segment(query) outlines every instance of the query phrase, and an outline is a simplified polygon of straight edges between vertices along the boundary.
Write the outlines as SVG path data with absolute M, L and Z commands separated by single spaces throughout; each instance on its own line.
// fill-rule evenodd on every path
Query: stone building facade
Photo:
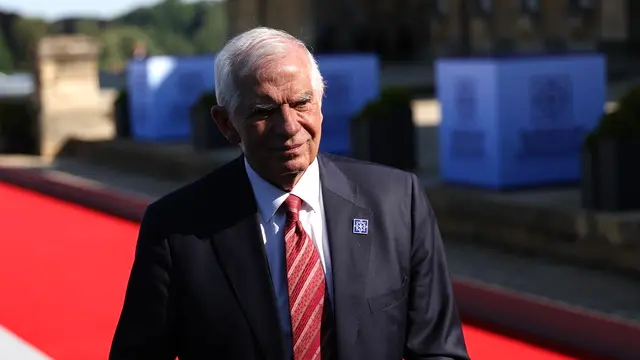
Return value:
M 306 40 L 320 52 L 376 51 L 385 59 L 393 61 L 418 60 L 463 53 L 482 54 L 593 50 L 603 47 L 610 51 L 628 51 L 637 48 L 633 44 L 640 40 L 640 22 L 629 19 L 640 19 L 640 1 L 630 0 L 228 0 L 230 34 L 235 34 L 259 24 L 284 29 Z

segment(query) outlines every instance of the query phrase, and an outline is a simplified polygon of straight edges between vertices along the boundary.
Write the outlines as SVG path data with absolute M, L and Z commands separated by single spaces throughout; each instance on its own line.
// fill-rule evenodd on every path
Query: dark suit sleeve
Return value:
M 171 260 L 168 243 L 162 228 L 162 219 L 156 215 L 152 204 L 145 213 L 140 229 L 135 253 L 135 257 L 128 283 L 123 307 L 113 340 L 109 357 L 110 360 L 146 359 L 161 360 L 174 360 L 176 356 L 173 344 L 175 339 L 170 335 L 171 323 L 171 305 L 169 301 Z
M 408 328 L 404 356 L 406 360 L 428 359 L 432 360 L 457 359 L 469 359 L 464 340 L 461 323 L 455 303 L 441 237 L 434 214 L 424 191 L 421 187 L 416 176 L 412 174 L 412 194 L 411 198 L 412 214 L 412 238 Z

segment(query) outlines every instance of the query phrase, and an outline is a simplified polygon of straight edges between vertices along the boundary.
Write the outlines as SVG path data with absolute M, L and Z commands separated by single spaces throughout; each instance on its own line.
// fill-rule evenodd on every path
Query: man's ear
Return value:
M 222 134 L 226 137 L 229 142 L 233 144 L 240 144 L 240 137 L 238 133 L 231 122 L 230 115 L 226 108 L 217 105 L 212 107 L 211 111 L 211 115 L 213 119 L 217 125 Z

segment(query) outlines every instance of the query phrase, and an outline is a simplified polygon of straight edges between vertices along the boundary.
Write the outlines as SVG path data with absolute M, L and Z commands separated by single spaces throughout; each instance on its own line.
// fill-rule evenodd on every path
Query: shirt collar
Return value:
M 317 156 L 301 177 L 290 193 L 282 191 L 266 181 L 255 172 L 249 164 L 244 158 L 246 172 L 252 187 L 261 217 L 265 221 L 270 221 L 282 204 L 290 194 L 296 195 L 303 200 L 303 203 L 310 207 L 312 211 L 318 212 L 320 209 L 320 201 L 321 191 L 318 161 Z

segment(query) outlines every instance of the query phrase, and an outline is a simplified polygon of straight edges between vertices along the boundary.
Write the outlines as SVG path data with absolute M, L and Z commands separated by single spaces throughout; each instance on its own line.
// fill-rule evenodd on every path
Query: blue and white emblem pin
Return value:
M 354 219 L 353 222 L 353 233 L 356 234 L 360 234 L 364 235 L 368 234 L 368 220 L 366 219 Z

